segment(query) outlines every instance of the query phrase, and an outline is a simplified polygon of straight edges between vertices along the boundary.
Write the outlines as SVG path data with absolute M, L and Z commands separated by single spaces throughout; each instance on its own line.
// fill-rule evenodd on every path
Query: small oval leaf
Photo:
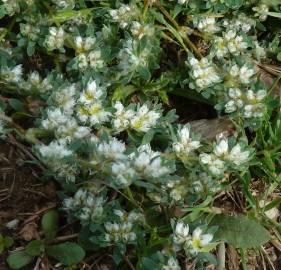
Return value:
M 25 266 L 30 263 L 33 259 L 33 256 L 32 256 L 28 254 L 24 251 L 13 252 L 7 259 L 7 262 L 10 268 L 13 269 L 19 269 Z
M 66 266 L 70 266 L 71 265 L 76 264 L 83 260 L 85 256 L 85 252 L 78 244 L 69 242 L 64 243 L 60 244 L 46 247 L 46 251 L 48 255 L 56 259 L 61 263 Z

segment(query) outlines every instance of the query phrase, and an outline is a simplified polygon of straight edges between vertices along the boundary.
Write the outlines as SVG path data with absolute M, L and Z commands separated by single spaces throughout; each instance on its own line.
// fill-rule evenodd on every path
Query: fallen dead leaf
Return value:
M 24 225 L 24 226 L 19 233 L 19 236 L 26 241 L 30 241 L 34 239 L 38 239 L 39 238 L 39 234 L 37 228 L 38 230 L 38 226 L 35 222 L 31 222 Z

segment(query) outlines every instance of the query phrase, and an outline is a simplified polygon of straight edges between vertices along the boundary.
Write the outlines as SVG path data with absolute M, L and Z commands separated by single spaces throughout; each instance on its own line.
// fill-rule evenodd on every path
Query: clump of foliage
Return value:
M 280 15 L 278 4 L 265 1 L 245 0 L 101 1 L 67 0 L 42 1 L 0 0 L 1 27 L 0 32 L 0 79 L 1 91 L 0 132 L 3 139 L 11 132 L 16 132 L 20 138 L 33 145 L 34 152 L 45 166 L 44 179 L 55 178 L 61 185 L 62 208 L 69 221 L 80 221 L 80 246 L 74 246 L 83 259 L 81 247 L 89 251 L 106 248 L 111 252 L 116 265 L 134 264 L 137 269 L 180 269 L 181 257 L 198 269 L 206 269 L 206 263 L 218 264 L 213 252 L 221 242 L 227 242 L 244 251 L 248 248 L 259 247 L 270 239 L 269 234 L 259 222 L 268 227 L 275 223 L 263 214 L 274 207 L 275 203 L 259 207 L 259 200 L 267 200 L 267 194 L 261 197 L 254 197 L 250 190 L 251 179 L 257 178 L 266 182 L 271 190 L 276 189 L 280 180 L 280 101 L 271 95 L 276 84 L 270 87 L 261 79 L 260 66 L 280 56 L 278 24 Z M 179 124 L 176 111 L 167 109 L 170 94 L 178 94 L 189 99 L 197 99 L 213 105 L 219 115 L 226 115 L 235 123 L 236 131 L 231 138 L 221 134 L 211 143 L 193 131 L 189 124 Z M 249 205 L 248 217 L 230 217 L 221 215 L 213 205 L 218 195 L 228 191 L 238 182 Z M 44 242 L 36 242 L 27 246 L 27 263 L 44 251 L 56 258 L 56 251 Z M 19 253 L 7 262 L 19 260 Z M 33 245 L 41 250 L 33 255 Z M 58 248 L 69 249 L 66 243 Z M 181 215 L 175 214 L 177 208 Z

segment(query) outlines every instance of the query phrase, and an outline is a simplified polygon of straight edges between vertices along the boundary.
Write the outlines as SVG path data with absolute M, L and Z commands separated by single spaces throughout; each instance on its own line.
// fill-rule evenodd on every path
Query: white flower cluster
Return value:
M 190 135 L 190 126 L 186 125 L 178 129 L 177 134 L 178 132 L 178 137 L 176 142 L 173 143 L 173 148 L 178 157 L 184 162 L 187 158 L 188 158 L 189 154 L 200 147 L 200 141 L 196 140 L 193 140 Z
M 188 224 L 184 224 L 183 222 L 178 222 L 176 225 L 173 236 L 173 241 L 178 249 L 181 249 L 182 247 L 187 251 L 195 255 L 207 246 L 209 245 L 213 238 L 213 234 L 203 234 L 202 228 L 198 227 L 193 231 L 192 235 L 189 234 L 189 228 Z
M 225 108 L 225 112 L 230 113 L 237 111 L 241 111 L 242 112 L 244 117 L 247 118 L 259 117 L 263 117 L 264 113 L 265 113 L 266 107 L 263 101 L 266 97 L 267 94 L 265 90 L 259 90 L 255 92 L 252 90 L 247 90 L 246 93 L 242 93 L 240 89 L 235 88 L 230 88 L 228 94 L 228 95 L 231 99 L 226 103 Z
M 126 154 L 126 149 L 125 144 L 119 141 L 115 138 L 111 138 L 108 142 L 104 141 L 99 141 L 95 138 L 94 143 L 95 147 L 91 157 L 91 163 L 95 166 L 103 167 L 104 172 L 110 175 L 113 182 L 118 186 L 125 187 L 130 185 L 134 180 L 141 179 L 157 178 L 167 176 L 173 172 L 173 166 L 167 166 L 166 162 L 159 152 L 152 151 L 150 145 L 143 145 L 130 154 Z
M 173 179 L 171 180 L 170 180 L 161 187 L 163 191 L 167 191 L 169 196 L 172 200 L 177 202 L 182 201 L 184 200 L 186 193 L 187 195 L 188 190 L 186 187 L 186 181 L 185 183 L 184 179 Z
M 23 74 L 22 65 L 18 65 L 12 68 L 5 66 L 1 67 L 0 72 L 0 76 L 5 82 L 12 83 L 17 83 L 21 82 L 22 78 L 22 72 Z
M 75 0 L 52 0 L 52 1 L 58 8 L 65 9 L 70 9 L 74 8 L 75 4 Z
M 38 145 L 38 149 L 40 153 L 44 158 L 44 159 L 52 161 L 55 159 L 57 160 L 60 159 L 71 156 L 73 153 L 72 151 L 68 149 L 67 145 L 65 140 L 61 139 L 62 140 L 53 141 L 48 145 Z
M 62 27 L 56 28 L 58 27 L 50 27 L 49 29 L 49 33 L 46 38 L 45 43 L 47 49 L 51 51 L 56 49 L 60 49 L 64 46 L 65 34 L 65 33 Z
M 241 67 L 240 67 L 236 64 L 232 65 L 230 69 L 229 74 L 234 85 L 236 85 L 240 82 L 242 84 L 246 85 L 250 83 L 253 77 L 256 73 L 256 72 L 253 67 L 246 63 Z
M 77 191 L 73 197 L 65 199 L 63 202 L 63 206 L 66 211 L 72 213 L 74 213 L 76 217 L 84 223 L 95 222 L 101 218 L 104 212 L 104 205 L 106 201 L 103 197 L 95 196 L 94 193 L 87 189 L 82 188 Z
M 223 20 L 223 26 L 229 29 L 232 29 L 238 31 L 242 30 L 245 33 L 249 32 L 254 25 L 256 21 L 250 18 L 245 14 L 243 13 L 239 13 L 237 17 L 238 18 L 233 18 L 232 20 L 226 19 Z
M 79 36 L 74 39 L 74 48 L 76 52 L 77 56 L 78 66 L 80 69 L 84 69 L 88 67 L 90 67 L 98 69 L 102 68 L 105 64 L 103 58 L 102 60 L 102 55 L 101 51 L 97 46 L 97 42 L 95 37 L 89 37 L 83 38 Z
M 134 231 L 134 227 L 137 225 L 142 223 L 144 219 L 143 215 L 134 211 L 129 212 L 131 213 L 126 213 L 125 211 L 119 210 L 114 210 L 114 214 L 119 217 L 120 221 L 118 222 L 106 222 L 104 225 L 106 232 L 105 237 L 105 241 L 110 242 L 120 243 L 121 242 L 126 243 L 133 242 L 137 239 L 137 235 Z
M 204 17 L 200 19 L 199 20 L 196 24 L 195 24 L 198 29 L 202 32 L 204 32 L 208 34 L 211 34 L 219 31 L 220 29 L 217 25 L 214 17 Z
M 52 90 L 52 85 L 51 85 L 49 77 L 47 77 L 43 79 L 41 78 L 39 73 L 37 71 L 33 71 L 28 75 L 28 79 L 27 80 L 22 82 L 21 85 L 22 88 L 28 92 L 37 92 L 44 93 L 48 92 Z
M 167 262 L 167 264 L 163 265 L 162 270 L 181 270 L 181 268 L 178 261 L 175 257 L 170 257 Z
M 152 150 L 149 144 L 147 144 L 139 147 L 136 152 L 133 152 L 130 156 L 130 158 L 133 162 L 133 166 L 139 177 L 144 179 L 151 178 L 158 178 L 163 177 L 170 174 L 172 169 L 168 166 L 165 166 L 160 152 L 156 152 Z
M 200 172 L 202 173 L 199 173 L 198 177 L 192 184 L 193 191 L 197 194 L 200 193 L 206 194 L 207 193 L 214 193 L 218 192 L 221 188 L 221 186 L 219 182 L 215 179 L 212 178 L 212 176 L 204 172 Z
M 248 46 L 247 42 L 245 42 L 243 36 L 238 34 L 235 30 L 229 30 L 223 34 L 223 37 L 216 37 L 214 41 L 214 53 L 218 58 L 222 58 L 228 54 L 238 55 L 245 51 L 246 50 Z
M 199 158 L 201 163 L 206 166 L 211 173 L 215 175 L 222 175 L 227 168 L 227 163 L 231 164 L 231 165 L 236 167 L 244 165 L 250 158 L 251 152 L 248 150 L 243 150 L 241 145 L 238 143 L 233 147 L 229 150 L 229 143 L 226 138 L 222 137 L 218 141 L 214 146 L 213 153 L 209 154 L 205 153 L 200 154 Z
M 143 48 L 141 51 L 138 47 L 138 44 L 134 39 L 129 39 L 125 41 L 124 46 L 120 51 L 118 55 L 119 62 L 119 66 L 123 72 L 124 72 L 128 73 L 128 69 L 132 71 L 136 70 L 140 67 L 147 67 L 150 58 L 151 52 L 149 48 Z
M 260 4 L 260 5 L 253 8 L 253 11 L 257 12 L 255 13 L 255 17 L 258 17 L 260 21 L 265 21 L 267 18 L 268 14 L 267 14 L 269 11 L 269 7 L 265 4 Z
M 14 14 L 19 12 L 20 11 L 20 7 L 19 2 L 18 0 L 2 0 L 3 6 L 6 13 L 7 14 L 10 16 L 14 15 Z
M 113 9 L 109 11 L 109 13 L 112 19 L 119 24 L 121 28 L 125 28 L 132 22 L 133 18 L 135 18 L 137 14 L 137 10 L 134 5 L 129 5 L 121 4 L 119 8 L 120 9 Z
M 146 132 L 148 131 L 156 125 L 161 116 L 160 112 L 154 110 L 150 110 L 147 104 L 144 104 L 135 110 L 128 108 L 129 109 L 124 108 L 123 104 L 119 101 L 115 103 L 114 107 L 116 111 L 114 115 L 113 125 L 114 129 L 118 132 L 120 132 L 127 129 L 133 129 L 139 132 Z
M 40 28 L 37 26 L 33 25 L 29 23 L 25 23 L 27 24 L 20 24 L 20 30 L 22 35 L 33 41 L 37 41 L 39 37 L 40 32 Z
M 80 121 L 91 126 L 104 123 L 109 121 L 111 113 L 104 108 L 104 103 L 106 95 L 105 89 L 98 85 L 94 79 L 88 82 L 86 87 L 80 96 L 78 102 L 79 104 L 77 108 L 77 115 Z
M 201 60 L 197 60 L 197 59 L 193 57 L 189 59 L 189 63 L 192 69 L 191 74 L 195 81 L 196 86 L 201 90 L 201 89 L 205 89 L 214 85 L 218 83 L 222 80 L 221 79 L 215 68 L 213 63 L 206 58 L 202 58 Z
M 130 29 L 134 37 L 136 37 L 138 39 L 142 39 L 142 37 L 146 36 L 151 37 L 155 34 L 155 30 L 153 25 L 149 24 L 141 24 L 141 23 L 137 21 L 133 21 Z

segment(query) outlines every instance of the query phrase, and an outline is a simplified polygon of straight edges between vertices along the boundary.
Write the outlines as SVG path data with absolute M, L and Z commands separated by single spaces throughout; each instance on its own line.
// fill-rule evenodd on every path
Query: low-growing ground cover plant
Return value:
M 238 249 L 242 267 L 247 270 L 247 253 L 249 249 L 267 255 L 263 247 L 268 241 L 281 241 L 278 208 L 281 198 L 271 194 L 277 194 L 280 182 L 280 142 L 281 138 L 279 85 L 280 71 L 277 67 L 280 56 L 280 1 L 213 0 L 129 1 L 87 1 L 83 0 L 43 1 L 0 0 L 0 87 L 0 125 L 1 139 L 6 140 L 11 132 L 27 145 L 31 145 L 34 154 L 45 167 L 40 176 L 45 181 L 54 179 L 59 183 L 60 215 L 66 217 L 68 222 L 77 224 L 78 243 L 53 244 L 58 224 L 57 212 L 49 212 L 42 218 L 43 238 L 29 243 L 25 249 L 11 253 L 7 260 L 9 267 L 18 269 L 32 262 L 43 253 L 59 261 L 62 265 L 75 267 L 87 255 L 104 251 L 112 256 L 116 269 L 161 269 L 165 270 L 196 269 L 225 268 L 225 243 Z M 177 116 L 177 106 L 172 106 L 170 100 L 174 94 L 213 107 L 218 117 L 231 120 L 234 132 L 222 132 L 210 141 L 194 129 L 192 124 Z M 235 211 L 225 209 L 221 198 L 228 193 L 238 207 Z M 263 187 L 262 192 L 254 192 L 252 188 L 255 182 Z M 11 247 L 2 243 L 2 250 Z M 273 265 L 269 257 L 267 264 Z

